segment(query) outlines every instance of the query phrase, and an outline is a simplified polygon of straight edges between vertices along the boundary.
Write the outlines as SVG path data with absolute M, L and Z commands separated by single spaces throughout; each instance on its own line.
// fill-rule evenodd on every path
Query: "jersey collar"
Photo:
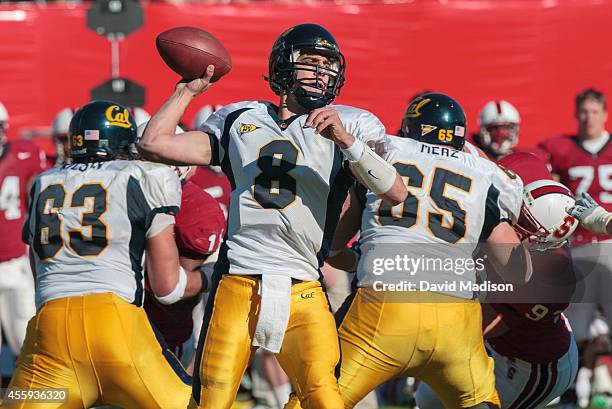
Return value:
M 285 120 L 281 119 L 278 114 L 278 107 L 271 103 L 267 103 L 267 111 L 269 115 L 275 122 L 278 126 L 281 131 L 288 129 L 290 124 L 298 118 L 305 114 L 296 114 Z
M 580 149 L 588 155 L 592 157 L 597 157 L 603 152 L 604 152 L 609 145 L 612 140 L 612 135 L 609 135 L 607 131 L 603 131 L 608 134 L 608 139 L 607 141 L 597 152 L 593 153 L 584 148 L 580 140 L 579 140 L 577 135 L 573 136 L 571 139 L 575 142 L 579 149 Z

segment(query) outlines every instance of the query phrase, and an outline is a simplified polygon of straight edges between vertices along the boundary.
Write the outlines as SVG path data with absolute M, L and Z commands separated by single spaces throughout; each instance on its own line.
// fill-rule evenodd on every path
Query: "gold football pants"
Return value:
M 173 355 L 162 348 L 143 308 L 137 307 L 110 293 L 104 293 L 58 299 L 45 303 L 29 322 L 26 337 L 9 390 L 67 389 L 67 400 L 60 403 L 39 403 L 21 400 L 5 401 L 1 407 L 30 409 L 73 408 L 87 408 L 99 404 L 113 404 L 125 409 L 152 409 L 187 408 L 190 396 L 189 378 Z
M 215 282 L 206 310 L 196 358 L 198 373 L 194 375 L 193 396 L 190 408 L 221 409 L 230 408 L 237 392 L 241 378 L 255 350 L 252 343 L 259 310 L 258 280 L 252 277 L 235 275 L 223 275 Z M 305 409 L 341 409 L 343 405 L 334 371 L 339 359 L 339 348 L 334 318 L 329 309 L 328 303 L 319 281 L 294 284 L 291 290 L 291 307 L 290 316 L 281 349 L 277 356 L 278 361 L 288 376 Z
M 400 376 L 411 376 L 427 382 L 448 409 L 468 408 L 487 401 L 499 405 L 499 398 L 495 389 L 493 369 L 493 361 L 486 353 L 482 336 L 480 306 L 478 302 L 454 298 L 432 293 L 393 293 L 377 292 L 370 288 L 359 288 L 345 302 L 337 314 L 338 328 L 342 355 L 339 384 L 346 408 L 352 408 L 373 389 L 392 378 Z M 298 400 L 294 396 L 286 408 L 296 409 L 300 407 Z

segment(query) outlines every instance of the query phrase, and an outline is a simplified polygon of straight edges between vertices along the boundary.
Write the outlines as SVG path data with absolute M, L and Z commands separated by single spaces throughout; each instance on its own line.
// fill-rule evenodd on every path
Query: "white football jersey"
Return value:
M 112 292 L 129 302 L 141 306 L 143 295 L 143 276 L 142 259 L 149 228 L 157 213 L 177 214 L 179 208 L 181 191 L 180 182 L 175 172 L 168 166 L 149 162 L 121 161 L 70 164 L 50 169 L 38 176 L 32 188 L 30 214 L 24 226 L 23 239 L 30 244 L 35 256 L 36 270 L 36 301 L 38 306 L 50 300 L 93 293 Z
M 251 101 L 229 105 L 212 114 L 200 129 L 210 135 L 214 165 L 220 165 L 230 181 L 232 189 L 228 221 L 227 237 L 222 248 L 216 270 L 225 273 L 252 275 L 261 274 L 283 275 L 307 281 L 318 280 L 318 268 L 326 256 L 352 176 L 344 169 L 342 153 L 333 142 L 315 133 L 312 128 L 303 128 L 308 115 L 297 115 L 285 121 L 278 118 L 276 106 L 268 102 Z M 374 115 L 366 111 L 346 106 L 336 105 L 336 109 L 347 131 L 364 142 L 380 140 L 385 137 L 385 128 Z
M 380 280 L 381 272 L 372 273 L 373 257 L 391 258 L 399 251 L 416 258 L 441 257 L 457 260 L 471 258 L 479 243 L 486 240 L 494 227 L 504 220 L 515 223 L 519 216 L 522 203 L 522 182 L 519 177 L 498 167 L 495 163 L 473 154 L 438 145 L 424 143 L 408 138 L 388 137 L 385 158 L 406 181 L 409 193 L 407 199 L 401 204 L 391 207 L 383 202 L 371 192 L 364 193 L 360 243 L 363 252 L 357 271 L 360 286 L 372 285 L 373 280 Z M 474 271 L 460 273 L 464 279 L 472 280 Z M 438 282 L 457 277 L 449 270 L 449 277 L 439 277 Z

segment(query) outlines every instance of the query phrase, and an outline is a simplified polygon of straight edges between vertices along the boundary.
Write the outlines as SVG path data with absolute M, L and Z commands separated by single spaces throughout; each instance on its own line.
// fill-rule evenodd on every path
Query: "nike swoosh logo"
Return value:
M 377 177 L 373 174 L 371 168 L 367 173 L 372 177 L 376 179 L 380 179 Z
M 18 154 L 17 152 L 17 157 L 19 160 L 23 160 L 27 159 L 31 157 L 31 154 L 27 152 L 19 152 Z

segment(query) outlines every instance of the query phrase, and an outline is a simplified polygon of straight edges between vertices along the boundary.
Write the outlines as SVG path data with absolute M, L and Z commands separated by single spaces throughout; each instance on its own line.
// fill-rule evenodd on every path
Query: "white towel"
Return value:
M 285 332 L 289 321 L 291 300 L 291 277 L 275 275 L 269 275 L 263 274 L 260 283 L 260 292 L 261 298 L 259 314 L 252 344 L 254 346 L 263 348 L 273 353 L 279 353 L 281 348 Z

